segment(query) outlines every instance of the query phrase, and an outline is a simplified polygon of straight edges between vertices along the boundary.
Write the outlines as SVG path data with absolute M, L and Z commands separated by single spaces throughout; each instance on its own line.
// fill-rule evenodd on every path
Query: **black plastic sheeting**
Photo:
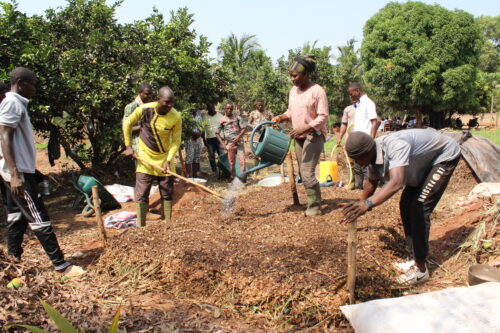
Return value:
M 461 153 L 464 159 L 481 182 L 500 182 L 500 149 L 496 144 L 485 138 L 473 135 L 472 135 L 461 144 Z M 458 132 L 443 131 L 442 133 L 451 137 L 460 143 L 464 138 L 464 133 Z

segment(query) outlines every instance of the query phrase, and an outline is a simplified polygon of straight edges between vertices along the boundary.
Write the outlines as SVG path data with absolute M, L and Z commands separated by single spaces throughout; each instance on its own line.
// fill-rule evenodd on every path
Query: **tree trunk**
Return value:
M 441 129 L 447 126 L 446 122 L 447 123 L 444 110 L 443 112 L 442 112 L 430 110 L 428 113 L 429 117 L 429 123 L 432 128 L 437 129 Z
M 60 145 L 61 144 L 62 145 L 66 155 L 70 157 L 80 168 L 82 170 L 86 170 L 87 168 L 85 165 L 71 149 L 71 147 L 67 141 L 63 136 L 59 134 Z
M 422 120 L 423 116 L 421 111 L 420 110 L 417 110 L 415 111 L 416 115 L 416 128 L 422 128 Z
M 119 150 L 112 153 L 111 153 L 109 158 L 106 164 L 107 166 L 112 164 L 124 151 L 123 147 L 122 149 L 121 147 Z

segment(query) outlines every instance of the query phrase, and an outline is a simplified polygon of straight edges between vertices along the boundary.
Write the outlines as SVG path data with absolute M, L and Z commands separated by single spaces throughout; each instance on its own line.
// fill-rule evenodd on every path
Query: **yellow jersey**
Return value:
M 138 156 L 161 168 L 163 168 L 167 160 L 170 164 L 170 170 L 175 172 L 176 168 L 175 163 L 175 156 L 181 144 L 182 128 L 182 121 L 180 113 L 173 108 L 164 115 L 157 114 L 157 102 L 153 102 L 137 107 L 133 112 L 123 123 L 124 140 L 127 147 L 131 146 L 132 140 L 132 129 L 135 124 L 141 122 L 141 127 L 139 135 Z M 159 176 L 167 176 L 165 174 L 139 161 L 138 160 L 136 172 Z

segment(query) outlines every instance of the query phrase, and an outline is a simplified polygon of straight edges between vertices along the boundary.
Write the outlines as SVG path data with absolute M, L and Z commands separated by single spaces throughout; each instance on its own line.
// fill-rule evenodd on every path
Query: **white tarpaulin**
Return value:
M 475 333 L 479 332 L 496 333 L 500 332 L 500 282 L 490 282 L 468 287 L 451 288 L 438 291 L 395 298 L 375 300 L 359 304 L 343 306 L 340 308 L 357 333 L 441 333 L 445 332 L 462 333 Z

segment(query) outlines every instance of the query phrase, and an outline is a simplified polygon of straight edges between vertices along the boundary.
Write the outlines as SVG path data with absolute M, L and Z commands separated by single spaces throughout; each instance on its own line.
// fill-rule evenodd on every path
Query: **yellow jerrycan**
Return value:
M 319 180 L 321 183 L 325 183 L 329 181 L 337 182 L 339 181 L 337 161 L 321 161 L 320 164 L 320 173 Z

